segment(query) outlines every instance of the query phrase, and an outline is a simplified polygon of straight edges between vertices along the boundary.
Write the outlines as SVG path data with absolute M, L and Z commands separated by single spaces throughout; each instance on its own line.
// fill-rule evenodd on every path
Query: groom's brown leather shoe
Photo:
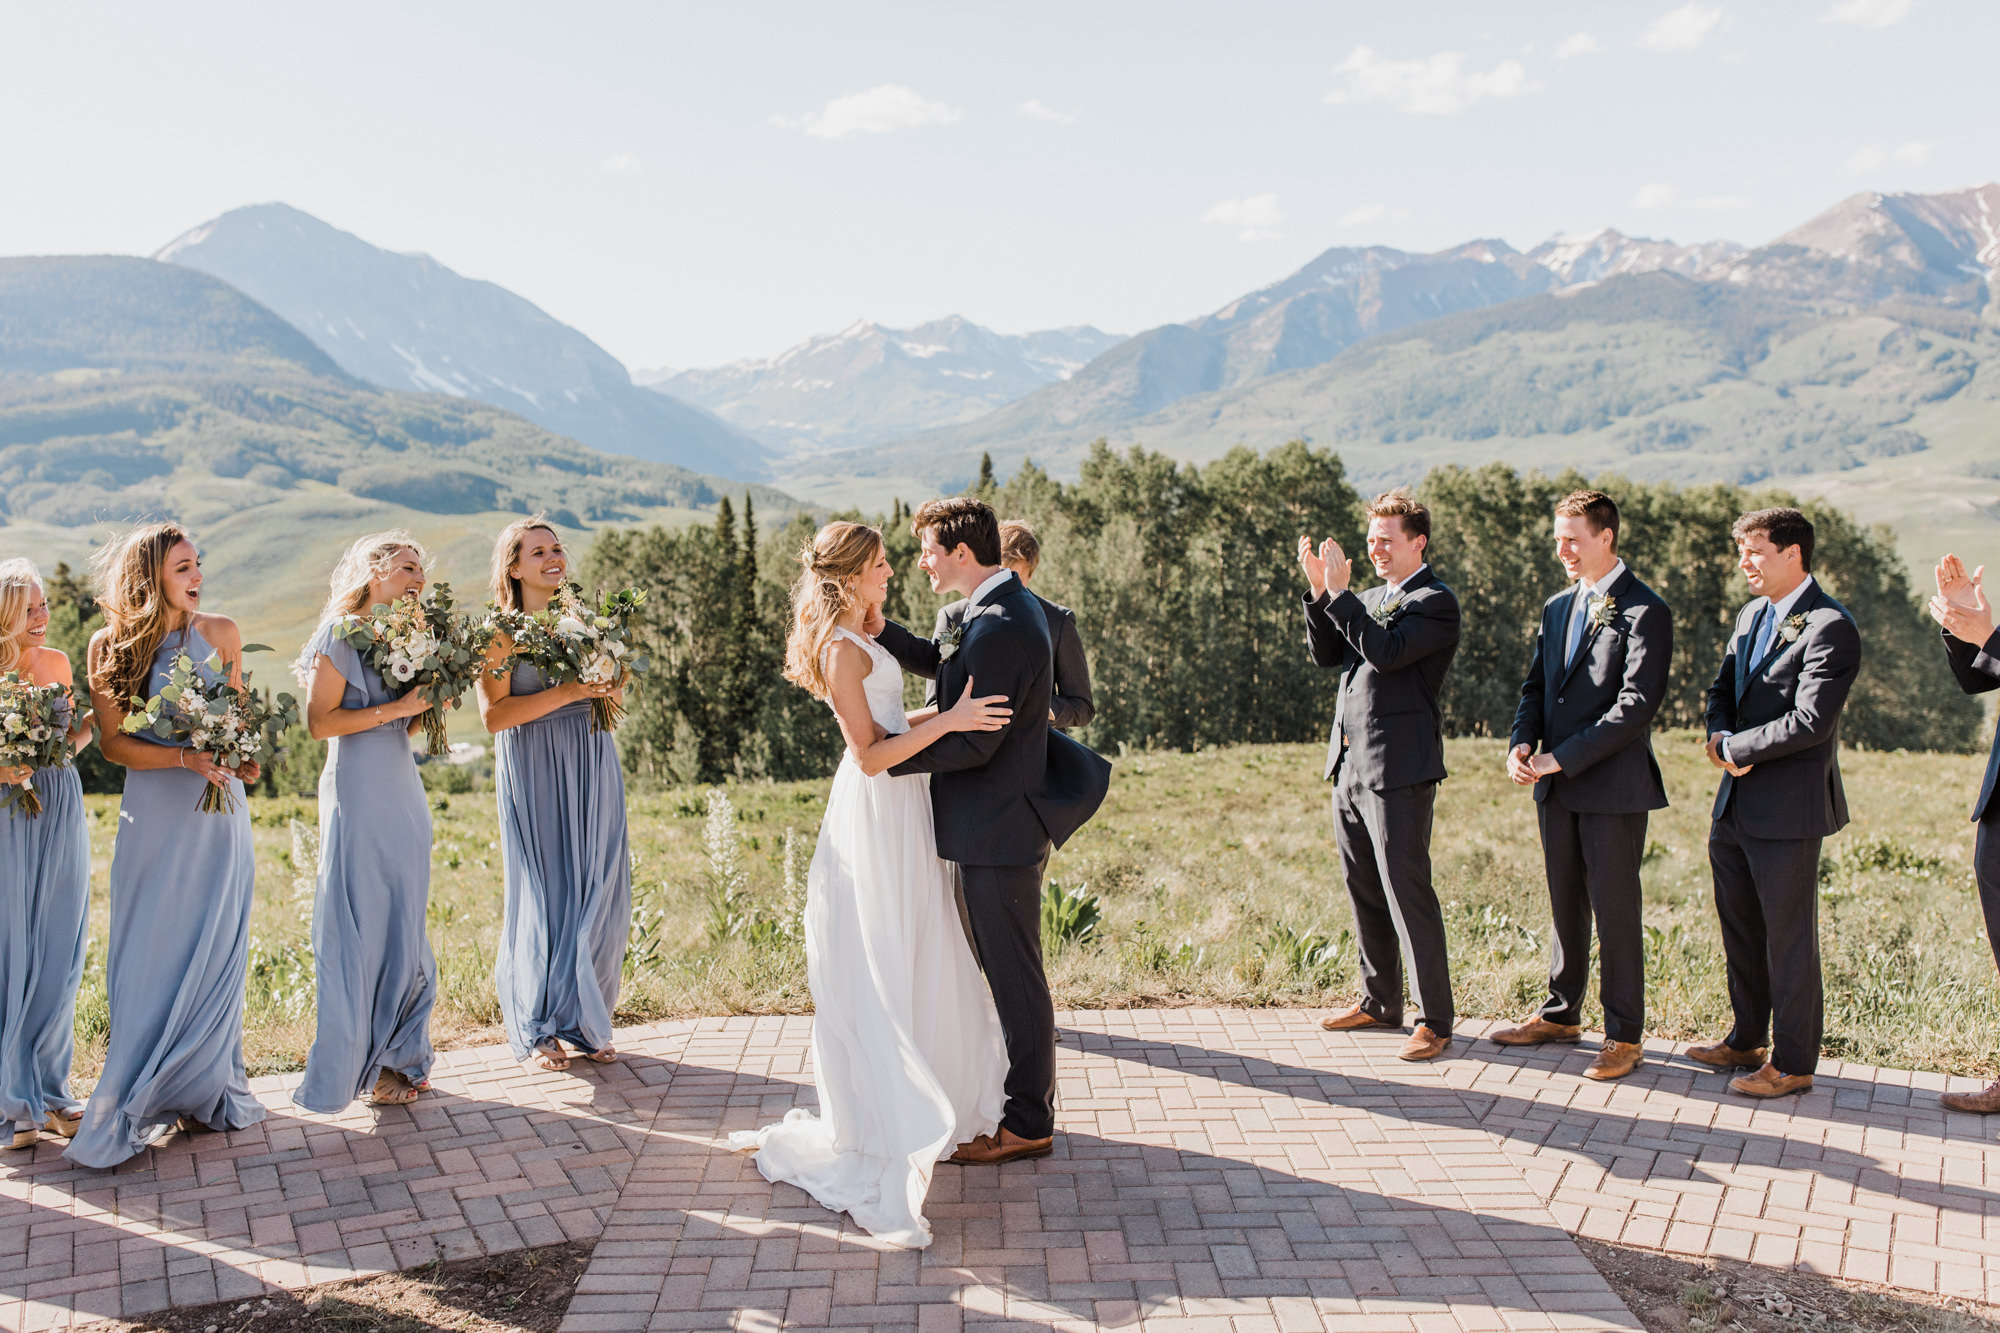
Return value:
M 2000 1111 L 2000 1082 L 1995 1082 L 1979 1092 L 1942 1094 L 1939 1099 L 1946 1108 L 1955 1111 L 1979 1114 L 1992 1114 Z
M 968 1143 L 959 1145 L 949 1160 L 961 1164 L 996 1164 L 1016 1160 L 1051 1155 L 1053 1148 L 1053 1137 L 1025 1139 L 1002 1127 L 996 1135 L 980 1134 Z
M 1581 1025 L 1565 1025 L 1554 1023 L 1538 1014 L 1515 1026 L 1489 1032 L 1489 1040 L 1505 1046 L 1533 1046 L 1554 1042 L 1575 1042 L 1581 1038 Z
M 1396 1027 L 1401 1025 L 1386 1022 L 1356 1005 L 1347 1011 L 1324 1018 L 1319 1025 L 1326 1031 L 1347 1031 L 1381 1027 Z
M 1765 1062 L 1766 1048 L 1761 1046 L 1750 1050 L 1738 1050 L 1721 1041 L 1710 1045 L 1689 1046 L 1684 1053 L 1696 1062 L 1715 1069 L 1759 1069 Z
M 1813 1085 L 1813 1075 L 1785 1075 L 1773 1065 L 1766 1063 L 1754 1072 L 1732 1080 L 1728 1086 L 1737 1093 L 1758 1098 L 1774 1098 L 1809 1091 Z

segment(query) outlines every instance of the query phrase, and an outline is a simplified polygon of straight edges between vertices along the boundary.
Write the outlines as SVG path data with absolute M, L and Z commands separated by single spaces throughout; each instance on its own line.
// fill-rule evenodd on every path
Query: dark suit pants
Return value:
M 1823 1028 L 1823 993 L 1817 918 L 1817 875 L 1822 838 L 1768 839 L 1744 831 L 1733 800 L 1712 826 L 1709 844 L 1715 899 L 1722 929 L 1734 1025 L 1725 1042 L 1734 1050 L 1745 1051 L 1765 1046 L 1767 1030 L 1772 1034 L 1770 1061 L 1782 1075 L 1810 1075 L 1817 1069 Z
M 1643 1039 L 1645 1005 L 1641 871 L 1648 821 L 1648 813 L 1586 813 L 1571 811 L 1552 798 L 1537 803 L 1554 927 L 1549 996 L 1539 1012 L 1548 1022 L 1577 1026 L 1589 975 L 1592 922 L 1594 916 L 1599 944 L 1601 977 L 1600 990 L 1607 1039 L 1635 1044 Z
M 960 866 L 963 896 L 982 967 L 995 1002 L 1009 1062 L 1001 1126 L 1022 1138 L 1037 1139 L 1052 1135 L 1056 1055 L 1053 1005 L 1043 966 L 1040 923 L 1043 862 L 1027 866 Z
M 2000 964 L 2000 802 L 1996 802 L 1995 811 L 1977 824 L 1974 862 L 1976 879 L 1990 947 L 1995 951 L 1996 964 Z
M 1337 783 L 1333 799 L 1337 841 L 1358 937 L 1363 993 L 1361 1008 L 1381 1021 L 1400 1026 L 1404 1007 L 1403 957 L 1409 958 L 1419 1020 L 1440 1036 L 1451 1036 L 1455 1016 L 1444 927 L 1431 876 L 1430 846 L 1436 782 L 1384 790 L 1370 789 L 1350 781 Z

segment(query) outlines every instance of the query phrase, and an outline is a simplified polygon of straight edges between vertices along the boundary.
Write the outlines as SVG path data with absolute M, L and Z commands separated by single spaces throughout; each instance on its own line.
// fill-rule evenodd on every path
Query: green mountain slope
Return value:
M 726 495 L 749 491 L 769 514 L 793 507 L 784 494 L 587 448 L 507 412 L 469 399 L 383 392 L 348 378 L 295 329 L 226 284 L 193 270 L 137 259 L 0 259 L 0 553 L 78 565 L 109 532 L 137 518 L 168 515 L 192 525 L 204 547 L 214 603 L 278 647 L 294 646 L 310 630 L 334 557 L 354 535 L 380 527 L 409 527 L 438 552 L 437 571 L 468 593 L 484 585 L 492 533 L 517 514 L 545 509 L 577 539 L 602 524 L 688 521 Z

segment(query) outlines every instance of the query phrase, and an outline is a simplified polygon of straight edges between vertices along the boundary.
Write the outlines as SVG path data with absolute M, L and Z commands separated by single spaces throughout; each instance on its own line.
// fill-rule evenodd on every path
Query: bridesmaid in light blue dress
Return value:
M 76 769 L 67 766 L 35 770 L 0 768 L 0 796 L 11 797 L 0 811 L 0 1147 L 29 1148 L 44 1131 L 67 1139 L 81 1122 L 81 1104 L 67 1086 L 73 1049 L 73 1009 L 84 966 L 90 871 L 86 812 Z M 39 685 L 73 684 L 71 664 L 63 652 L 45 646 L 50 608 L 38 573 L 30 560 L 0 561 L 0 675 L 14 671 Z M 72 705 L 71 748 L 88 744 L 91 723 L 86 709 Z M 19 783 L 29 778 L 43 808 L 32 818 L 21 809 Z
M 591 699 L 621 692 L 575 682 L 551 684 L 533 667 L 517 663 L 509 673 L 484 675 L 478 689 L 482 722 L 495 736 L 496 782 L 506 906 L 494 973 L 508 1038 L 515 1056 L 549 1070 L 567 1069 L 570 1056 L 563 1043 L 599 1064 L 617 1059 L 610 1034 L 629 929 L 631 891 L 623 775 L 611 734 L 591 731 Z M 568 577 L 566 554 L 557 533 L 539 516 L 511 523 L 495 544 L 492 584 L 494 600 L 505 609 L 543 610 Z M 504 669 L 513 645 L 502 635 L 488 655 L 492 670 Z
M 254 869 L 250 812 L 241 781 L 206 755 L 118 730 L 132 696 L 148 697 L 167 685 L 175 656 L 184 651 L 199 664 L 219 652 L 232 679 L 240 681 L 241 636 L 233 620 L 199 611 L 202 578 L 197 550 L 183 528 L 168 523 L 145 526 L 101 550 L 94 563 L 107 624 L 90 642 L 91 692 L 105 758 L 127 769 L 110 878 L 110 935 L 107 969 L 110 1028 L 104 1069 L 65 1157 L 81 1165 L 108 1169 L 137 1154 L 176 1128 L 236 1129 L 259 1122 L 267 1113 L 248 1088 L 242 1041 Z M 208 783 L 227 787 L 236 804 L 232 813 L 203 813 L 196 808 Z M 250 764 L 240 776 L 253 784 L 260 772 Z
M 427 1088 L 433 1054 L 427 1028 L 437 991 L 435 958 L 425 933 L 433 823 L 410 743 L 410 731 L 428 704 L 415 690 L 399 695 L 333 630 L 340 619 L 421 592 L 426 582 L 424 551 L 407 532 L 395 531 L 364 536 L 352 545 L 336 567 L 322 623 L 295 668 L 307 691 L 307 723 L 312 736 L 329 741 L 318 790 L 320 849 L 312 934 L 315 959 L 317 1033 L 294 1102 L 312 1112 L 336 1114 L 362 1094 L 383 1105 L 405 1104 Z

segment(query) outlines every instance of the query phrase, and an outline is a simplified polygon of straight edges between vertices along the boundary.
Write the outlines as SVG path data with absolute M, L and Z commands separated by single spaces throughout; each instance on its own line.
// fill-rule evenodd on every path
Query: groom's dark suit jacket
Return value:
M 1059 846 L 1096 810 L 1108 788 L 1109 762 L 1049 727 L 1048 718 L 1054 667 L 1047 620 L 1039 601 L 1012 575 L 965 619 L 965 632 L 954 653 L 945 658 L 939 645 L 890 622 L 876 640 L 910 673 L 937 680 L 939 707 L 953 707 L 971 679 L 978 696 L 1004 695 L 1013 714 L 1007 726 L 995 732 L 952 732 L 890 771 L 897 775 L 932 773 L 931 794 L 939 857 L 970 866 L 1023 866 L 1040 864 L 1051 844 Z
M 1386 597 L 1386 584 L 1357 595 L 1350 590 L 1305 601 L 1308 652 L 1316 666 L 1341 669 L 1340 689 L 1324 774 L 1330 780 L 1351 766 L 1357 784 L 1375 790 L 1388 790 L 1445 779 L 1440 691 L 1459 641 L 1461 617 L 1457 598 L 1426 565 L 1402 585 L 1400 605 L 1386 626 L 1372 618 Z
M 1729 757 L 1754 769 L 1741 778 L 1723 773 L 1712 813 L 1720 820 L 1734 796 L 1738 820 L 1746 831 L 1766 839 L 1823 838 L 1841 830 L 1849 820 L 1838 761 L 1840 714 L 1859 671 L 1862 653 L 1858 631 L 1849 612 L 1816 581 L 1791 611 L 1806 618 L 1799 637 L 1787 643 L 1775 628 L 1762 661 L 1749 661 L 1756 622 L 1768 599 L 1756 598 L 1741 610 L 1730 645 L 1707 695 L 1707 733 L 1730 732 Z
M 1583 814 L 1637 813 L 1666 807 L 1669 803 L 1650 741 L 1650 725 L 1666 694 L 1672 650 L 1672 617 L 1667 604 L 1627 567 L 1606 592 L 1614 611 L 1608 624 L 1586 627 L 1574 659 L 1567 659 L 1568 637 L 1577 597 L 1574 585 L 1555 595 L 1544 606 L 1533 659 L 1522 692 L 1509 743 L 1549 751 L 1561 767 L 1535 784 L 1534 797 Z
M 1042 607 L 1051 639 L 1054 670 L 1050 706 L 1051 726 L 1065 731 L 1088 725 L 1094 716 L 1094 702 L 1088 665 L 1072 611 L 1030 591 L 1030 595 Z M 938 613 L 933 639 L 941 639 L 950 628 L 958 624 L 971 604 L 968 598 L 942 606 Z M 938 702 L 935 681 L 927 692 L 927 703 Z

